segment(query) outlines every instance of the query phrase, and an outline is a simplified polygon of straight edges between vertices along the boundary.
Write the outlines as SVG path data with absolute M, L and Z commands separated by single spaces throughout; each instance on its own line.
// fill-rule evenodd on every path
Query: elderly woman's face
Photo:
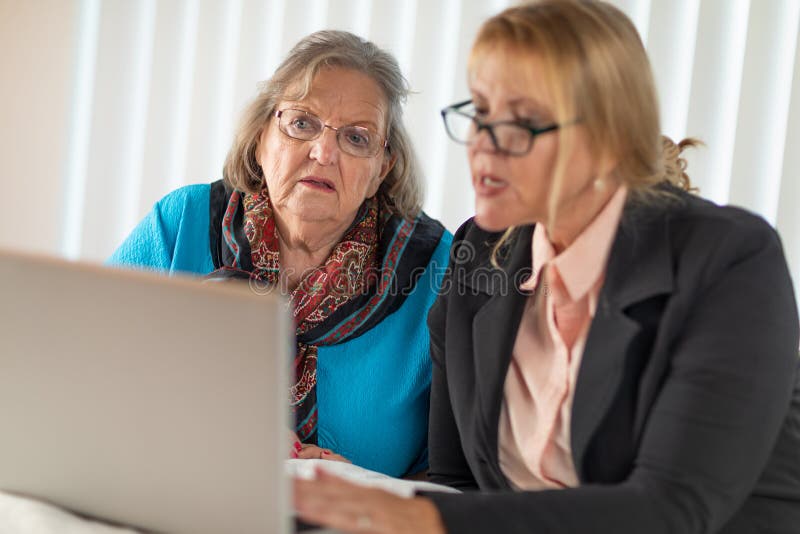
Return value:
M 393 162 L 387 151 L 382 148 L 372 157 L 358 157 L 343 151 L 337 139 L 337 131 L 325 127 L 316 139 L 306 141 L 290 137 L 279 128 L 279 120 L 274 116 L 261 134 L 257 155 L 264 174 L 270 198 L 276 213 L 287 221 L 293 220 L 347 225 L 352 221 L 364 200 L 376 194 L 383 179 L 389 171 Z M 309 94 L 301 101 L 281 101 L 276 109 L 284 112 L 284 121 L 288 110 L 300 110 L 317 117 L 325 124 L 335 128 L 352 125 L 363 127 L 378 135 L 381 141 L 386 137 L 387 101 L 378 85 L 367 75 L 350 69 L 333 68 L 321 70 L 313 81 Z M 309 125 L 303 117 L 293 121 L 299 129 L 306 129 Z M 343 138 L 342 143 L 354 141 Z
M 513 226 L 548 221 L 548 208 L 559 144 L 558 130 L 536 135 L 530 152 L 521 156 L 511 156 L 496 150 L 486 130 L 480 132 L 468 149 L 472 182 L 476 195 L 476 223 L 486 230 L 497 231 Z M 491 53 L 482 59 L 471 73 L 469 83 L 477 118 L 483 122 L 512 121 L 535 128 L 543 128 L 555 123 L 553 100 L 543 82 L 544 71 L 536 57 L 526 57 L 524 66 L 498 53 Z M 559 201 L 560 208 L 567 207 L 593 183 L 594 167 L 585 133 L 579 125 L 573 125 L 574 141 L 569 157 Z

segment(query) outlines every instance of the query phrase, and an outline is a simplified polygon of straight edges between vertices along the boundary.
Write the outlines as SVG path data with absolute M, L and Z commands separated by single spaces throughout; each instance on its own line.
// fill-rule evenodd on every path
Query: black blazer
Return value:
M 434 364 L 429 438 L 430 480 L 468 490 L 484 490 L 463 495 L 430 494 L 450 532 L 652 534 L 733 533 L 800 533 L 800 375 L 798 371 L 798 318 L 791 281 L 777 233 L 760 218 L 737 208 L 721 207 L 671 188 L 675 201 L 627 202 L 610 254 L 605 277 L 579 369 L 572 410 L 571 445 L 580 487 L 532 492 L 512 492 L 498 462 L 498 424 L 505 379 L 526 296 L 514 288 L 530 273 L 532 227 L 520 228 L 501 261 L 502 270 L 490 268 L 489 255 L 500 234 L 486 233 L 469 220 L 455 235 L 448 277 L 428 319 Z

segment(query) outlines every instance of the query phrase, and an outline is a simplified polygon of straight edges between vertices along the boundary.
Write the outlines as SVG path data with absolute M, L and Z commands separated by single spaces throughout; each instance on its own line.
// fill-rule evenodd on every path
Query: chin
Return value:
M 486 214 L 478 212 L 474 217 L 474 221 L 482 230 L 490 232 L 498 232 L 503 231 L 513 225 L 513 223 L 507 222 L 506 217 L 498 216 L 495 214 Z
M 299 219 L 312 222 L 315 221 L 325 221 L 336 217 L 338 213 L 338 206 L 334 205 L 330 202 L 321 202 L 314 199 L 308 201 L 304 199 L 304 201 L 294 203 L 291 207 L 291 212 Z
M 502 207 L 493 203 L 489 205 L 483 205 L 482 201 L 476 204 L 476 213 L 474 219 L 475 223 L 483 230 L 490 232 L 499 232 L 504 231 L 508 228 L 521 223 L 512 216 L 508 209 L 501 209 Z

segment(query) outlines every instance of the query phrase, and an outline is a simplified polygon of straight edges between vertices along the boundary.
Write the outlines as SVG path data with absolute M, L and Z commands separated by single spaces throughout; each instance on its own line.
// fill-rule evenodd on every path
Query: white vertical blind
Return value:
M 155 116 L 149 126 L 151 130 L 159 123 L 169 128 L 170 138 L 166 140 L 171 149 L 164 154 L 168 163 L 165 175 L 159 179 L 165 180 L 170 190 L 184 183 L 186 172 L 187 147 L 189 134 L 190 112 L 195 95 L 194 86 L 194 73 L 198 33 L 199 5 L 198 0 L 184 0 L 174 5 L 183 8 L 175 15 L 175 19 L 170 18 L 164 21 L 163 38 L 168 40 L 164 49 L 159 49 L 159 55 L 173 53 L 174 63 L 162 64 L 164 69 L 162 73 L 170 78 L 161 85 L 155 85 L 171 97 L 168 105 L 162 110 L 163 115 Z M 172 21 L 175 25 L 173 37 Z
M 135 224 L 140 216 L 140 192 L 142 188 L 142 171 L 146 138 L 146 123 L 150 92 L 150 80 L 153 69 L 153 50 L 156 14 L 155 0 L 140 0 L 136 14 L 137 26 L 133 36 L 134 58 L 130 65 L 132 71 L 131 92 L 131 110 L 129 123 L 120 125 L 120 129 L 126 129 L 125 136 L 129 141 L 123 152 L 120 163 L 122 179 L 122 203 L 119 223 L 122 231 Z
M 68 256 L 99 260 L 107 256 L 160 196 L 183 184 L 213 181 L 221 176 L 221 167 L 242 109 L 255 93 L 257 81 L 266 79 L 299 38 L 321 28 L 347 29 L 370 39 L 395 54 L 414 91 L 407 106 L 406 121 L 422 163 L 427 191 L 426 210 L 453 230 L 472 213 L 473 197 L 464 149 L 447 140 L 438 112 L 442 107 L 467 96 L 465 77 L 466 61 L 475 32 L 485 18 L 511 4 L 511 0 L 173 0 L 41 0 L 47 2 L 71 2 L 74 18 L 64 17 L 60 31 L 74 36 L 73 64 L 38 82 L 66 90 L 59 109 L 68 117 L 68 129 L 49 132 L 50 157 L 61 158 L 62 175 L 25 176 L 31 165 L 22 157 L 5 162 L 8 174 L 62 192 L 62 211 L 37 215 L 37 225 L 49 225 L 50 234 L 62 236 L 56 246 L 44 237 L 48 232 L 22 229 L 8 218 L 0 223 L 0 245 L 50 250 Z M 780 230 L 796 281 L 800 277 L 800 58 L 797 49 L 800 0 L 614 0 L 634 21 L 650 53 L 660 97 L 663 131 L 674 138 L 699 136 L 707 146 L 689 153 L 689 172 L 702 194 L 716 201 L 737 203 L 761 214 Z M 24 46 L 25 25 L 36 28 L 36 11 L 10 0 L 0 0 L 0 15 L 13 14 L 20 46 Z M 0 111 L 3 106 L 40 106 L 39 101 L 19 102 L 26 78 L 13 66 L 5 81 L 14 91 L 0 87 Z M 41 132 L 34 126 L 13 132 L 20 142 L 41 143 Z M 41 42 L 42 54 L 56 54 Z
M 458 41 L 461 12 L 459 3 L 455 0 L 444 0 L 440 2 L 420 2 L 417 7 L 415 30 L 421 36 L 415 39 L 409 78 L 417 94 L 413 99 L 408 110 L 407 124 L 414 129 L 417 150 L 427 181 L 427 197 L 425 207 L 429 212 L 444 205 L 444 152 L 446 137 L 435 110 L 450 99 L 458 74 L 455 69 L 457 49 L 450 44 Z
M 777 227 L 781 233 L 788 260 L 793 272 L 796 295 L 800 301 L 800 125 L 800 36 L 796 36 L 792 87 L 791 92 L 783 159 L 781 186 L 778 203 Z
M 797 44 L 798 21 L 800 17 L 800 0 L 772 0 L 768 2 L 756 1 L 751 3 L 738 116 L 730 185 L 730 202 L 750 207 L 774 224 L 776 220 L 786 139 L 789 104 Z M 799 176 L 785 178 L 797 180 Z
M 415 27 L 417 12 L 418 0 L 407 0 L 403 2 L 373 2 L 372 9 L 372 17 L 367 37 L 378 45 L 393 52 L 399 63 L 401 69 L 407 76 L 411 69 L 413 48 L 415 40 Z
M 647 45 L 660 97 L 659 101 L 662 131 L 671 138 L 678 139 L 685 138 L 688 107 L 691 86 L 699 10 L 699 0 L 673 0 L 669 2 L 656 2 L 651 5 Z
M 728 199 L 733 150 L 737 124 L 737 114 L 742 76 L 750 0 L 712 0 L 702 2 L 700 7 L 689 110 L 686 131 L 705 140 L 715 140 L 701 149 L 688 153 L 689 167 L 694 182 L 705 196 L 717 202 L 725 203 Z
M 136 3 L 118 0 L 111 2 L 101 2 L 97 34 L 93 96 L 87 116 L 89 128 L 89 144 L 84 182 L 85 186 L 82 218 L 80 255 L 99 257 L 105 253 L 106 244 L 125 231 L 125 222 L 136 220 L 140 214 L 129 210 L 128 202 L 138 203 L 138 186 L 143 146 L 142 115 L 147 104 L 148 90 L 146 79 L 151 71 L 150 64 L 151 46 L 143 46 L 143 36 L 152 35 L 153 11 L 146 3 Z M 107 209 L 112 206 L 114 216 L 109 219 Z M 135 196 L 130 198 L 131 189 Z
M 63 220 L 50 222 L 56 224 L 60 223 L 63 229 L 61 249 L 62 254 L 70 258 L 77 258 L 80 254 L 86 190 L 87 163 L 89 156 L 90 117 L 92 113 L 95 75 L 95 68 L 100 10 L 100 0 L 81 0 L 78 10 L 78 20 L 76 26 L 75 66 L 72 75 L 73 79 L 71 101 L 71 112 L 69 122 L 69 134 L 66 138 L 67 149 L 65 155 Z M 23 163 L 16 165 L 20 168 L 25 167 Z

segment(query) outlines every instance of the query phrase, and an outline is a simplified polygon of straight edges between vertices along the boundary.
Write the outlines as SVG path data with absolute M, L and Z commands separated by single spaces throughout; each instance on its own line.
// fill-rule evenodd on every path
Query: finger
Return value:
M 353 463 L 346 458 L 327 449 L 323 449 L 321 453 L 321 459 L 326 460 L 336 461 L 346 463 Z
M 324 449 L 314 445 L 305 445 L 298 453 L 298 458 L 303 459 L 319 459 L 337 461 L 347 463 L 351 463 L 351 461 L 341 455 L 335 453 L 329 449 Z
M 336 475 L 328 473 L 324 467 L 318 466 L 314 470 L 314 479 L 304 480 L 297 479 L 296 482 L 301 483 L 299 487 L 304 488 L 307 494 L 324 499 L 327 502 L 336 502 L 344 506 L 349 506 L 350 501 L 361 504 L 365 494 L 374 491 L 373 489 L 352 483 Z
M 298 455 L 302 449 L 302 445 L 296 433 L 289 431 L 289 437 L 288 435 L 290 449 L 289 456 L 291 458 L 298 458 Z
M 295 509 L 300 517 L 305 521 L 348 532 L 357 532 L 361 534 L 374 532 L 368 511 L 359 495 L 340 491 L 330 491 L 339 483 L 357 490 L 357 486 L 353 486 L 334 477 L 338 480 L 329 480 L 330 484 L 321 484 L 317 481 L 307 481 L 296 479 L 294 484 L 293 493 Z
M 342 489 L 348 491 L 355 491 L 365 489 L 364 486 L 352 483 L 341 477 L 331 473 L 319 465 L 316 465 L 314 471 L 315 475 L 315 479 L 318 483 L 331 486 L 337 489 Z
M 323 449 L 317 446 L 313 445 L 305 445 L 298 453 L 298 458 L 303 459 L 321 459 Z

